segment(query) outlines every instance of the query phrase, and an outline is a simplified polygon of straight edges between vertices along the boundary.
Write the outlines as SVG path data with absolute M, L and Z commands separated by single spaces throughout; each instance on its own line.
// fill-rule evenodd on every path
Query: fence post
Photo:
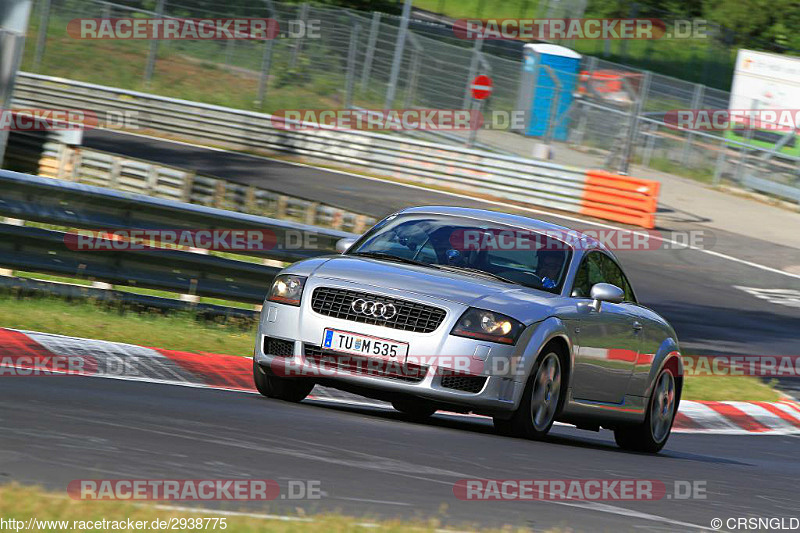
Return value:
M 719 153 L 716 161 L 712 183 L 712 185 L 716 187 L 720 184 L 721 179 L 726 160 L 727 145 L 727 141 L 723 136 L 721 139 Z
M 702 104 L 702 101 L 704 93 L 704 84 L 696 83 L 691 106 L 693 110 L 697 111 Z M 688 164 L 689 153 L 692 143 L 695 134 L 690 130 L 687 135 L 686 141 L 684 145 L 681 161 L 684 166 Z
M 41 63 L 46 45 L 46 40 L 48 28 L 51 3 L 50 0 L 42 0 L 39 26 L 32 69 L 33 71 L 37 71 Z
M 236 40 L 234 39 L 229 39 L 226 44 L 225 59 L 224 61 L 227 66 L 231 66 L 233 58 L 235 44 Z
M 750 149 L 750 145 L 753 133 L 753 128 L 748 128 L 745 134 L 744 143 L 741 147 L 741 153 L 738 165 L 737 166 L 734 177 L 734 182 L 740 185 L 742 181 L 742 176 L 745 171 L 744 167 L 746 166 L 747 154 Z
M 361 82 L 361 90 L 362 92 L 366 90 L 371 70 L 378 35 L 380 28 L 381 13 L 376 10 L 373 14 L 372 20 L 370 28 L 370 33 L 368 41 L 366 55 L 362 69 Z
M 405 0 L 401 21 L 398 31 L 391 71 L 390 78 L 387 86 L 387 90 L 384 108 L 391 109 L 395 96 L 397 83 L 403 55 L 411 8 L 412 0 Z
M 588 120 L 587 116 L 590 111 L 589 105 L 581 105 L 584 103 L 579 101 L 579 109 L 582 109 L 576 133 L 573 138 L 575 139 L 574 144 L 582 146 L 586 130 Z M 586 100 L 592 96 L 593 86 L 592 87 L 594 73 L 597 67 L 598 58 L 594 56 L 590 56 L 588 59 L 588 64 L 585 70 L 587 71 L 588 75 L 586 79 L 585 96 Z M 581 82 L 580 73 L 577 85 L 580 86 Z
M 658 124 L 651 124 L 650 130 L 647 134 L 648 137 L 645 143 L 645 149 L 642 161 L 642 166 L 649 168 L 652 157 L 655 147 L 656 137 L 658 130 Z
M 155 63 L 157 56 L 159 40 L 156 38 L 151 40 L 150 45 L 144 78 L 145 85 L 149 84 L 152 78 L 155 66 Z M 163 18 L 164 4 L 164 0 L 158 0 L 156 8 L 156 18 Z
M 268 77 L 271 65 L 273 46 L 273 39 L 266 39 L 264 43 L 264 49 L 262 55 L 261 70 L 256 105 L 262 108 L 265 98 L 267 89 Z
M 291 69 L 295 68 L 299 54 L 302 48 L 303 40 L 307 37 L 303 36 L 303 37 L 294 39 L 295 41 L 290 60 L 289 68 Z M 304 32 L 306 28 L 306 21 L 308 14 L 309 6 L 307 2 L 304 2 L 301 7 L 299 19 L 303 25 Z
M 407 85 L 406 96 L 404 106 L 405 109 L 409 109 L 413 106 L 413 102 L 416 95 L 416 91 L 418 82 L 419 65 L 419 58 L 420 52 L 416 49 L 412 52 L 411 69 L 411 74 Z
M 113 189 L 117 188 L 118 184 L 119 177 L 121 172 L 122 161 L 120 157 L 114 156 L 111 163 L 109 175 L 109 179 L 107 187 Z
M 628 51 L 628 46 L 627 39 L 621 39 L 618 46 L 619 56 L 622 58 L 621 63 L 626 64 L 627 55 Z M 635 19 L 638 15 L 639 5 L 635 2 L 630 5 L 628 19 Z
M 187 172 L 185 175 L 182 187 L 182 193 L 181 202 L 192 203 L 192 195 L 195 173 L 193 172 Z
M 356 22 L 352 27 L 350 34 L 350 39 L 347 62 L 347 68 L 345 92 L 345 108 L 348 109 L 352 107 L 353 103 L 353 93 L 355 78 L 355 70 L 356 54 L 361 25 Z
M 476 38 L 474 44 L 467 78 L 464 93 L 462 104 L 462 109 L 469 109 L 471 98 L 471 85 L 473 80 L 476 76 L 483 42 L 483 38 Z
M 622 155 L 619 172 L 626 175 L 629 171 L 630 162 L 634 153 L 633 143 L 635 143 L 638 124 L 638 119 L 642 112 L 647 93 L 649 89 L 652 73 L 649 71 L 645 71 L 639 93 L 632 105 L 631 110 L 627 135 L 623 146 Z

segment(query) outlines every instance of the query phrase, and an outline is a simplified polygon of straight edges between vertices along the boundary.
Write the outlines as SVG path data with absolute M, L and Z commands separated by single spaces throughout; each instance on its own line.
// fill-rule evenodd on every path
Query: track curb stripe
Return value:
M 737 425 L 749 432 L 754 432 L 758 433 L 770 431 L 771 428 L 754 417 L 748 414 L 739 408 L 727 402 L 708 402 L 706 405 Z
M 87 374 L 93 377 L 100 377 L 175 385 L 194 386 L 239 392 L 256 392 L 252 380 L 252 359 L 248 357 L 208 353 L 194 353 L 65 336 L 53 335 L 60 342 L 42 344 L 36 340 L 51 334 L 45 334 L 0 328 L 0 362 L 5 357 L 70 355 L 83 354 L 98 359 L 98 363 L 107 363 L 101 358 L 135 358 L 138 363 L 135 375 Z M 678 433 L 750 434 L 775 435 L 800 434 L 800 405 L 792 401 L 766 402 L 720 402 L 683 400 L 672 429 Z M 387 403 L 370 400 L 327 388 L 318 388 L 315 395 L 309 397 L 312 401 L 342 403 L 357 406 L 388 407 Z M 170 361 L 176 371 L 176 380 L 163 380 L 164 364 L 140 364 L 150 353 L 152 360 Z M 100 343 L 107 348 L 103 350 L 96 349 Z

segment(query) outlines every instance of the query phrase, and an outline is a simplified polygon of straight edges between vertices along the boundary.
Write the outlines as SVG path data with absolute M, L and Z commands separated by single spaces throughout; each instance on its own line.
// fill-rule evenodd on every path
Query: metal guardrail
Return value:
M 108 305 L 136 310 L 151 310 L 155 309 L 192 312 L 194 315 L 207 318 L 218 317 L 242 319 L 248 321 L 257 319 L 260 313 L 256 310 L 205 303 L 200 303 L 126 291 L 34 279 L 12 276 L 0 276 L 0 290 L 17 296 L 32 297 L 48 297 L 55 296 L 69 301 L 78 300 L 90 300 Z
M 336 241 L 354 234 L 341 231 L 129 193 L 76 183 L 0 170 L 0 215 L 70 228 L 112 229 L 256 229 L 274 232 L 278 246 L 267 250 L 237 250 L 236 254 L 247 254 L 280 261 L 292 261 L 334 252 Z M 34 227 L 0 224 L 0 267 L 88 279 L 95 281 L 259 304 L 263 301 L 267 289 L 278 268 L 273 266 L 182 250 L 152 249 L 134 251 L 113 249 L 91 252 L 75 250 L 65 244 L 66 232 Z M 310 248 L 285 246 L 292 233 L 313 237 L 316 246 Z
M 351 233 L 204 206 L 124 192 L 55 179 L 33 176 L 0 170 L 0 216 L 4 216 L 74 228 L 95 229 L 186 229 L 190 230 L 211 229 L 256 229 L 274 231 L 277 243 L 287 243 L 287 232 L 313 235 L 316 242 L 316 250 L 280 248 L 269 250 L 243 250 L 239 253 L 283 261 L 295 261 L 335 250 L 335 244 L 339 239 L 354 235 Z
M 275 267 L 178 250 L 120 251 L 113 250 L 93 252 L 71 250 L 64 244 L 67 233 L 33 227 L 0 224 L 0 264 L 7 268 L 89 279 L 116 284 L 252 303 L 262 303 L 271 280 L 280 269 Z
M 214 145 L 254 151 L 284 154 L 363 168 L 375 173 L 401 179 L 444 186 L 468 192 L 571 212 L 581 212 L 586 191 L 586 170 L 542 161 L 420 141 L 401 137 L 361 131 L 337 131 L 323 128 L 295 129 L 283 127 L 272 115 L 252 112 L 40 75 L 21 72 L 15 93 L 14 105 L 32 107 L 53 107 L 90 110 L 101 115 L 108 111 L 137 113 L 139 128 Z

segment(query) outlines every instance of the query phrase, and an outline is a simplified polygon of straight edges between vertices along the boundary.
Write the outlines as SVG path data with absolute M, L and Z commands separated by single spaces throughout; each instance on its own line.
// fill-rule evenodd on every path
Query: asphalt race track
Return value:
M 321 500 L 272 502 L 271 506 L 238 502 L 231 509 L 283 514 L 299 507 L 308 512 L 337 509 L 349 514 L 377 517 L 441 517 L 449 524 L 510 524 L 536 528 L 560 526 L 582 531 L 665 531 L 710 529 L 710 519 L 746 516 L 797 517 L 797 480 L 800 475 L 797 436 L 729 436 L 674 434 L 663 453 L 653 456 L 620 452 L 609 432 L 593 433 L 557 426 L 547 442 L 532 442 L 496 436 L 487 421 L 440 414 L 426 424 L 403 421 L 398 412 L 310 401 L 296 406 L 251 394 L 91 378 L 86 377 L 5 378 L 0 389 L 2 432 L 0 436 L 0 478 L 63 490 L 70 480 L 84 478 L 268 478 L 283 484 L 289 480 L 319 480 L 325 495 Z M 774 271 L 799 263 L 796 251 L 753 238 L 717 232 L 715 251 L 768 267 L 760 268 L 696 250 L 622 251 L 618 253 L 642 302 L 663 314 L 676 328 L 685 353 L 763 354 L 778 355 L 797 354 L 800 309 L 742 290 L 800 289 L 800 279 Z M 480 201 L 346 174 L 141 137 L 95 130 L 87 133 L 85 146 L 178 166 L 379 216 L 409 205 L 440 204 L 498 208 Z M 459 501 L 453 494 L 453 482 L 470 478 L 517 479 L 647 479 L 664 481 L 669 489 L 675 480 L 705 482 L 707 499 L 610 502 Z M 587 224 L 548 215 L 533 215 L 575 228 L 592 228 Z
M 448 525 L 505 523 L 538 528 L 568 525 L 579 531 L 696 531 L 708 527 L 711 519 L 743 516 L 788 517 L 797 515 L 796 481 L 800 473 L 797 437 L 672 435 L 665 451 L 656 456 L 625 453 L 615 446 L 609 432 L 591 433 L 556 426 L 547 442 L 535 442 L 496 436 L 487 420 L 439 415 L 425 425 L 403 421 L 397 412 L 311 402 L 290 404 L 252 394 L 93 378 L 47 376 L 6 378 L 0 391 L 3 431 L 0 435 L 0 473 L 1 479 L 40 484 L 61 492 L 72 479 L 227 479 L 236 478 L 275 479 L 282 487 L 290 480 L 318 480 L 324 496 L 319 500 L 224 504 L 204 503 L 205 507 L 283 514 L 300 507 L 308 512 L 335 510 L 357 515 L 406 518 L 440 516 Z M 453 482 L 471 478 L 510 479 L 643 479 L 664 481 L 670 494 L 675 481 L 704 481 L 707 499 L 610 502 L 460 501 L 453 496 Z

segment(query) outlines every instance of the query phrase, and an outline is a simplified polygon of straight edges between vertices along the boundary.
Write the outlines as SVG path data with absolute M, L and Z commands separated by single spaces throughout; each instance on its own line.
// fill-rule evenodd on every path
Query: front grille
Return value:
M 481 391 L 487 379 L 486 376 L 451 375 L 450 375 L 443 375 L 441 381 L 441 387 L 459 390 L 471 393 L 477 393 Z
M 294 342 L 264 336 L 264 340 L 263 349 L 265 354 L 282 357 L 290 357 L 294 355 Z
M 324 370 L 343 370 L 350 373 L 396 380 L 413 383 L 421 382 L 424 378 L 428 371 L 428 366 L 409 363 L 404 364 L 372 358 L 324 350 L 319 346 L 304 344 L 304 353 L 307 361 Z
M 388 327 L 401 330 L 422 333 L 428 333 L 434 331 L 443 321 L 446 314 L 444 309 L 399 299 L 374 295 L 363 292 L 344 289 L 320 287 L 314 290 L 312 301 L 312 309 L 319 314 L 356 322 Z M 398 314 L 388 319 L 379 318 L 357 313 L 352 309 L 351 304 L 359 298 L 375 302 L 394 305 Z

